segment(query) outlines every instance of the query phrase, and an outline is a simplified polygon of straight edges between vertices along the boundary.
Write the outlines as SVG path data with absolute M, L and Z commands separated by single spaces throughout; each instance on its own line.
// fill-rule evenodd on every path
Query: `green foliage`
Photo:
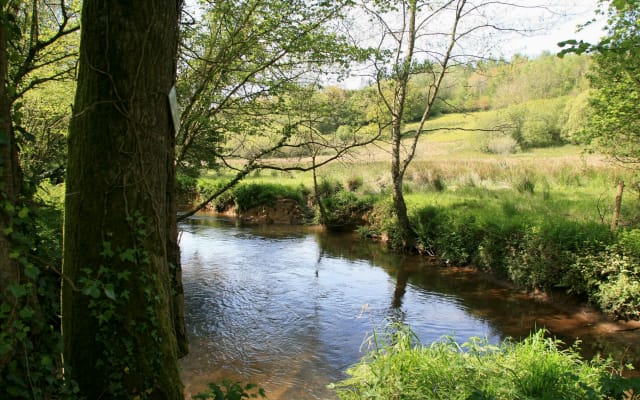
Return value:
M 60 330 L 60 272 L 61 258 L 60 249 L 62 226 L 62 211 L 53 204 L 43 204 L 17 207 L 5 201 L 0 201 L 0 215 L 9 222 L 6 232 L 12 243 L 12 258 L 21 270 L 22 280 L 9 286 L 7 293 L 0 293 L 0 358 L 11 352 L 18 352 L 0 372 L 0 398 L 15 399 L 53 398 L 77 399 L 77 388 L 74 383 L 68 379 L 63 379 L 62 350 L 62 342 Z
M 131 394 L 126 383 L 133 381 L 138 384 L 136 396 L 140 399 L 153 398 L 153 393 L 162 370 L 162 356 L 158 350 L 163 339 L 159 332 L 158 304 L 162 302 L 161 295 L 157 291 L 156 277 L 149 274 L 143 267 L 150 265 L 151 261 L 143 243 L 147 236 L 145 220 L 139 212 L 135 212 L 126 219 L 131 227 L 134 242 L 130 248 L 116 247 L 109 241 L 102 242 L 101 265 L 88 267 L 83 270 L 84 276 L 78 280 L 78 288 L 87 299 L 89 309 L 95 324 L 95 340 L 102 352 L 96 362 L 96 367 L 106 377 L 106 381 L 96 383 L 104 386 L 106 393 L 115 398 L 130 398 Z M 142 287 L 142 293 L 138 296 L 145 317 L 140 320 L 126 319 L 124 310 L 131 306 L 132 288 Z M 148 366 L 157 374 L 147 374 L 137 370 Z M 132 334 L 114 335 L 114 332 L 122 332 L 123 328 Z M 138 340 L 144 340 L 145 345 L 142 349 Z M 126 268 L 115 268 L 114 265 L 127 266 Z
M 584 361 L 577 352 L 577 347 L 561 350 L 563 344 L 559 341 L 545 337 L 544 331 L 535 332 L 521 342 L 507 340 L 497 345 L 490 344 L 486 339 L 474 338 L 460 345 L 452 337 L 446 337 L 428 346 L 422 345 L 408 327 L 393 325 L 381 334 L 375 333 L 369 339 L 370 351 L 360 362 L 346 371 L 350 377 L 332 386 L 341 400 L 360 399 L 440 399 L 491 399 L 500 400 L 523 399 L 605 399 L 612 395 L 619 398 L 624 390 L 637 387 L 637 380 L 623 380 L 609 372 L 613 362 L 596 358 L 590 362 Z
M 179 168 L 184 169 L 213 168 L 225 157 L 242 157 L 250 159 L 266 155 L 262 150 L 290 138 L 292 127 L 309 126 L 309 113 L 313 113 L 313 128 L 323 133 L 333 133 L 339 125 L 351 125 L 350 101 L 345 90 L 330 89 L 307 96 L 309 87 L 301 83 L 301 71 L 305 77 L 321 73 L 337 75 L 344 71 L 351 61 L 363 59 L 364 52 L 350 45 L 346 37 L 336 32 L 332 25 L 341 19 L 350 0 L 332 1 L 276 0 L 272 1 L 248 0 L 239 2 L 200 2 L 198 13 L 202 15 L 192 24 L 183 25 L 183 49 L 180 60 L 177 88 L 180 104 L 184 107 L 181 117 L 182 128 L 177 139 Z M 296 144 L 285 150 L 303 155 L 307 149 Z M 302 103 L 295 100 L 300 95 L 314 107 L 301 107 Z M 282 116 L 291 116 L 295 121 L 291 123 Z
M 397 220 L 392 200 L 389 196 L 386 197 L 374 203 L 373 208 L 368 218 L 369 225 L 358 229 L 359 234 L 363 237 L 378 238 L 382 238 L 390 248 L 399 250 L 403 248 L 403 240 Z
M 328 195 L 321 197 L 322 207 L 324 211 L 323 219 L 322 223 L 326 226 L 332 228 L 350 227 L 363 225 L 363 217 L 365 213 L 372 209 L 373 205 L 373 200 L 369 197 L 360 197 L 353 192 L 342 190 L 338 190 Z
M 517 183 L 516 189 L 521 193 L 526 193 L 533 194 L 535 190 L 535 182 L 530 176 L 526 175 Z
M 584 283 L 581 287 L 575 284 L 576 292 L 587 294 L 592 301 L 597 304 L 605 311 L 618 318 L 640 320 L 640 229 L 624 230 L 618 235 L 615 241 L 606 246 L 583 252 L 571 266 L 571 273 L 567 278 L 576 281 Z
M 585 131 L 587 139 L 592 141 L 603 151 L 619 161 L 636 164 L 640 162 L 640 147 L 638 143 L 640 132 L 638 121 L 640 93 L 639 81 L 640 71 L 637 60 L 640 59 L 640 25 L 638 21 L 640 14 L 640 3 L 635 0 L 621 0 L 609 2 L 600 1 L 599 14 L 607 17 L 607 35 L 597 45 L 574 40 L 567 41 L 563 44 L 571 46 L 561 54 L 574 53 L 594 53 L 594 63 L 590 76 L 591 85 L 594 89 L 590 98 L 593 112 L 589 116 Z
M 233 196 L 236 207 L 240 211 L 244 211 L 259 206 L 273 204 L 277 199 L 282 198 L 295 199 L 300 205 L 304 205 L 304 194 L 297 188 L 293 188 L 290 186 L 274 184 L 266 184 L 248 183 L 239 185 L 233 189 Z
M 209 383 L 207 390 L 192 397 L 195 400 L 237 400 L 253 398 L 267 398 L 264 389 L 250 383 L 243 386 L 240 382 L 234 382 L 227 380 L 223 380 L 220 385 L 213 383 Z
M 571 143 L 582 144 L 589 140 L 587 136 L 585 139 L 585 127 L 593 112 L 589 99 L 591 95 L 591 90 L 585 90 L 574 98 L 568 101 L 564 112 L 566 116 L 566 121 L 562 128 L 561 136 Z
M 183 174 L 178 174 L 176 177 L 176 190 L 178 194 L 187 195 L 192 195 L 196 193 L 198 189 L 198 183 L 197 179 L 191 176 Z
M 520 205 L 504 199 L 495 210 L 483 200 L 467 200 L 444 206 L 425 206 L 414 209 L 411 215 L 411 222 L 416 238 L 416 247 L 419 252 L 436 256 L 446 265 L 462 265 L 472 263 L 481 269 L 505 277 L 523 288 L 547 290 L 561 288 L 572 294 L 584 297 L 618 318 L 639 319 L 638 313 L 640 274 L 640 233 L 636 230 L 624 231 L 614 238 L 604 223 L 574 221 L 561 217 L 546 215 L 543 220 L 535 214 L 525 213 Z M 393 247 L 396 227 L 390 205 L 387 201 L 375 205 L 371 218 L 371 225 L 360 230 L 362 234 L 370 236 L 385 236 Z
M 487 126 L 486 129 L 499 129 L 516 141 L 519 146 L 523 148 L 543 147 L 562 144 L 565 140 L 561 135 L 565 117 L 563 112 L 565 107 L 566 98 L 556 98 L 552 99 L 535 100 L 517 105 L 510 106 L 499 112 L 497 120 L 493 122 L 492 126 Z
M 510 279 L 517 284 L 529 288 L 537 288 L 548 289 L 567 284 L 569 290 L 574 287 L 581 287 L 584 279 L 569 281 L 565 279 L 571 266 L 575 262 L 577 254 L 583 249 L 597 247 L 597 243 L 605 243 L 610 240 L 610 234 L 607 226 L 602 224 L 588 223 L 582 223 L 557 219 L 549 219 L 539 223 L 534 223 L 526 227 L 518 243 L 513 243 L 505 262 L 507 273 Z
M 443 112 L 495 110 L 519 104 L 523 104 L 533 100 L 548 99 L 575 94 L 586 89 L 587 81 L 585 74 L 591 61 L 588 56 L 573 56 L 560 59 L 550 54 L 545 54 L 535 59 L 531 59 L 517 55 L 508 62 L 504 60 L 492 61 L 481 61 L 474 65 L 452 68 L 451 73 L 447 75 L 441 96 L 446 102 Z

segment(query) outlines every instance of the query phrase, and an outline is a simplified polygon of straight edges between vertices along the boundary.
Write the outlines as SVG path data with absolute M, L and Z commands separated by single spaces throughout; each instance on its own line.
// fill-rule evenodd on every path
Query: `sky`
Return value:
M 518 26 L 526 27 L 532 31 L 525 33 L 501 34 L 485 56 L 509 60 L 516 54 L 524 55 L 534 59 L 545 52 L 556 54 L 563 50 L 558 46 L 559 42 L 572 39 L 581 40 L 592 43 L 597 42 L 604 34 L 603 29 L 604 25 L 603 16 L 598 16 L 596 22 L 578 32 L 578 26 L 586 23 L 594 18 L 598 0 L 509 0 L 509 2 L 524 5 L 521 9 L 509 7 L 509 15 L 496 15 L 494 20 L 498 26 L 508 21 L 517 21 Z M 366 71 L 355 73 L 337 85 L 350 89 L 357 89 L 369 84 L 371 78 Z M 552 8 L 548 9 L 531 7 L 534 3 L 539 4 L 543 3 L 552 4 Z M 507 22 L 505 26 L 512 25 Z
M 599 40 L 604 33 L 603 29 L 604 25 L 603 17 L 599 16 L 598 21 L 577 33 L 577 26 L 583 24 L 595 17 L 594 11 L 597 6 L 597 0 L 574 0 L 572 1 L 566 1 L 566 9 L 561 11 L 562 15 L 560 15 L 542 31 L 530 34 L 526 37 L 520 36 L 513 37 L 508 43 L 503 46 L 504 55 L 508 57 L 517 53 L 532 57 L 536 57 L 546 51 L 553 53 L 559 52 L 561 48 L 557 46 L 558 42 L 571 39 L 582 40 L 593 43 Z M 544 20 L 544 16 L 538 15 L 531 15 L 532 19 L 539 18 Z

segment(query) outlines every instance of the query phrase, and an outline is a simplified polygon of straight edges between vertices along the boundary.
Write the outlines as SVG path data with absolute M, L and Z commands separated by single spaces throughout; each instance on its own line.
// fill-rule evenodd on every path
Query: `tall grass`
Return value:
M 639 393 L 640 380 L 623 380 L 612 373 L 613 362 L 597 358 L 589 362 L 583 360 L 579 355 L 575 346 L 568 349 L 561 349 L 562 342 L 546 337 L 544 331 L 535 332 L 521 342 L 507 340 L 497 345 L 490 344 L 486 339 L 474 338 L 460 346 L 452 337 L 446 337 L 430 345 L 422 345 L 408 327 L 394 324 L 381 333 L 375 333 L 369 338 L 370 349 L 368 354 L 357 364 L 346 371 L 350 377 L 332 386 L 340 400 L 371 399 L 437 400 L 482 399 L 509 400 L 516 399 L 597 399 L 622 398 L 624 390 L 628 394 Z

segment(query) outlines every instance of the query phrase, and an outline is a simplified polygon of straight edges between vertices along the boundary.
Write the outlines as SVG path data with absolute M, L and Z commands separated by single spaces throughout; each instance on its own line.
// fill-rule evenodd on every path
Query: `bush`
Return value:
M 513 154 L 518 152 L 520 148 L 518 142 L 514 138 L 510 136 L 500 135 L 496 135 L 490 138 L 489 138 L 485 146 L 485 150 L 487 153 L 504 155 L 509 154 Z
M 374 333 L 369 340 L 372 349 L 361 361 L 346 372 L 350 377 L 332 386 L 341 400 L 372 399 L 438 400 L 457 399 L 493 399 L 500 400 L 523 399 L 605 399 L 610 397 L 621 398 L 624 390 L 636 390 L 640 385 L 639 380 L 624 380 L 610 373 L 613 362 L 597 359 L 587 363 L 578 355 L 576 347 L 565 350 L 560 349 L 562 342 L 544 337 L 544 331 L 538 331 L 520 343 L 507 340 L 496 346 L 491 344 L 485 339 L 473 338 L 468 342 L 460 345 L 451 338 L 446 337 L 428 346 L 421 345 L 409 328 L 395 325 L 381 334 Z
M 359 197 L 352 192 L 342 190 L 321 199 L 323 208 L 325 215 L 321 216 L 324 220 L 320 222 L 324 225 L 332 228 L 347 227 L 362 225 L 362 216 L 373 207 L 373 200 L 369 197 Z
M 438 240 L 443 234 L 448 219 L 442 208 L 431 206 L 418 209 L 411 217 L 411 221 L 417 241 L 416 244 L 419 252 L 435 256 L 438 252 Z
M 335 180 L 322 179 L 318 186 L 316 190 L 317 191 L 316 195 L 320 197 L 326 197 L 335 194 L 344 189 L 343 185 L 339 182 Z
M 581 281 L 568 282 L 565 278 L 574 264 L 581 249 L 592 247 L 596 244 L 610 241 L 610 234 L 607 226 L 594 223 L 584 223 L 562 220 L 551 220 L 538 224 L 532 224 L 524 230 L 522 238 L 511 248 L 505 263 L 508 274 L 511 280 L 522 287 L 531 288 L 549 289 L 563 285 L 570 291 L 574 285 L 581 286 L 585 284 Z
M 637 275 L 630 274 L 626 271 L 612 277 L 600 285 L 598 295 L 598 303 L 603 310 L 613 315 L 617 318 L 628 320 L 640 320 L 640 280 Z
M 366 237 L 381 237 L 386 236 L 386 241 L 390 248 L 395 249 L 402 249 L 404 241 L 402 237 L 393 205 L 392 198 L 387 198 L 383 200 L 376 202 L 373 207 L 368 219 L 369 224 L 368 228 L 363 228 L 357 229 L 361 236 Z
M 481 122 L 481 127 L 485 129 L 499 129 L 518 145 L 510 148 L 506 146 L 507 142 L 503 143 L 495 148 L 513 151 L 520 147 L 524 149 L 538 147 L 543 147 L 562 144 L 565 140 L 560 133 L 564 124 L 564 110 L 567 99 L 563 97 L 559 98 L 534 100 L 524 103 L 511 106 L 499 111 L 495 118 Z M 485 145 L 486 151 L 490 151 L 489 144 Z
M 571 273 L 568 278 L 575 282 L 581 282 L 581 287 L 574 283 L 575 292 L 585 294 L 593 302 L 599 305 L 603 311 L 611 314 L 617 318 L 640 320 L 640 228 L 621 232 L 614 243 L 584 252 L 570 267 Z
M 446 208 L 430 206 L 420 208 L 410 215 L 410 219 L 416 239 L 416 247 L 419 252 L 437 256 L 446 264 L 457 265 L 466 265 L 477 259 L 479 250 L 483 239 L 487 234 L 475 215 L 468 212 L 457 210 L 457 208 L 463 208 L 469 205 L 465 202 Z
M 182 195 L 191 195 L 196 193 L 198 188 L 197 179 L 191 176 L 182 174 L 178 174 L 176 177 L 176 190 L 177 194 Z
M 244 211 L 258 206 L 267 205 L 272 205 L 278 198 L 287 198 L 296 200 L 300 205 L 304 205 L 304 196 L 299 189 L 293 188 L 288 186 L 275 184 L 263 184 L 252 183 L 248 184 L 242 184 L 236 187 L 233 191 L 233 196 L 236 206 L 239 211 Z
M 525 175 L 525 176 L 521 178 L 519 182 L 517 183 L 516 188 L 518 192 L 523 193 L 533 194 L 535 190 L 535 180 L 534 180 L 527 175 Z

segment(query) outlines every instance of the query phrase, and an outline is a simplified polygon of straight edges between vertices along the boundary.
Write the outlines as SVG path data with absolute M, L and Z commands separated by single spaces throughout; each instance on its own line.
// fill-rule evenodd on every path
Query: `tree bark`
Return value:
M 393 198 L 394 208 L 404 249 L 410 249 L 414 247 L 415 238 L 409 219 L 406 204 L 403 193 L 404 172 L 406 168 L 403 165 L 401 152 L 402 140 L 402 133 L 401 131 L 404 114 L 408 84 L 412 66 L 416 35 L 416 28 L 417 0 L 410 0 L 408 13 L 407 46 L 405 50 L 405 56 L 402 62 L 399 66 L 396 78 L 396 85 L 393 106 L 391 111 L 392 117 L 391 133 L 392 147 L 392 162 L 391 171 L 393 191 Z M 403 51 L 399 47 L 398 52 Z
M 178 355 L 187 349 L 179 348 L 175 333 L 182 315 L 179 258 L 175 220 L 174 174 L 174 133 L 167 96 L 175 80 L 180 0 L 85 0 L 83 4 L 79 71 L 74 113 L 70 126 L 64 243 L 63 321 L 64 357 L 71 378 L 77 381 L 82 395 L 89 399 L 137 397 L 155 399 L 183 399 L 177 361 Z
M 620 181 L 618 185 L 616 198 L 615 201 L 615 206 L 610 229 L 613 234 L 617 229 L 620 215 L 622 200 L 623 193 L 625 185 L 624 181 Z
M 6 16 L 1 14 L 0 29 L 0 86 L 0 304 L 5 303 L 14 311 L 5 320 L 1 320 L 0 332 L 6 332 L 9 338 L 13 337 L 13 321 L 17 312 L 19 301 L 9 293 L 8 287 L 13 284 L 18 284 L 20 280 L 19 268 L 16 262 L 10 256 L 12 247 L 7 228 L 11 226 L 11 218 L 8 214 L 7 205 L 15 205 L 20 182 L 14 133 L 12 128 L 11 115 L 11 103 L 7 89 L 8 76 L 7 27 L 5 20 Z M 0 384 L 2 384 L 2 378 L 5 366 L 13 358 L 13 349 L 0 356 Z

